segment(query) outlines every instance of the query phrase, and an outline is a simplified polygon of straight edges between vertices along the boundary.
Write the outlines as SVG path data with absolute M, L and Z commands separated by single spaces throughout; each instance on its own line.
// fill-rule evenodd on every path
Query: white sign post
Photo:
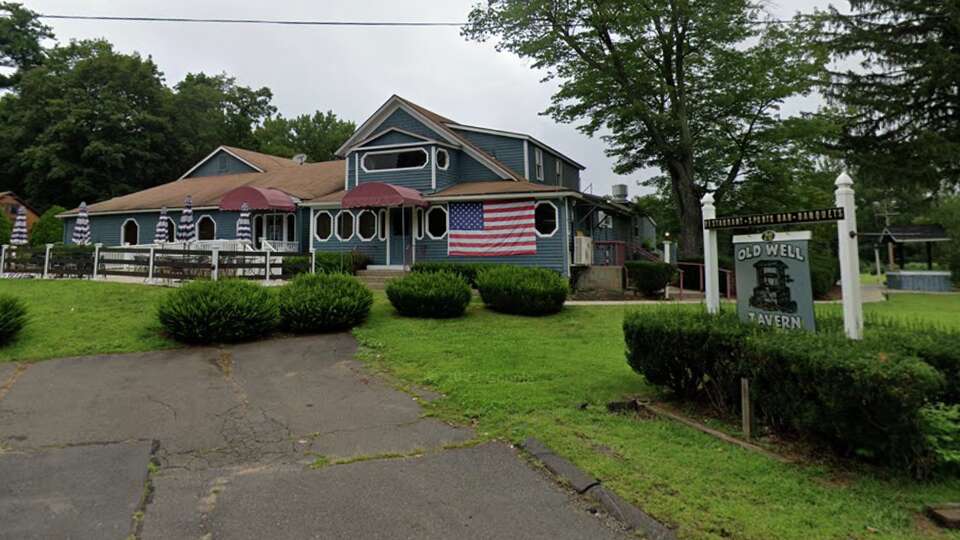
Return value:
M 705 286 L 705 296 L 707 311 L 711 314 L 718 314 L 720 310 L 718 251 L 716 230 L 703 228 Z M 701 200 L 702 206 L 702 218 L 704 222 L 716 218 L 713 193 L 706 193 Z
M 837 188 L 835 192 L 836 206 L 844 209 L 844 219 L 838 223 L 838 233 L 844 325 L 845 332 L 848 338 L 856 340 L 863 339 L 863 319 L 859 271 L 860 273 L 855 197 L 852 178 L 844 171 L 837 179 L 835 183 Z

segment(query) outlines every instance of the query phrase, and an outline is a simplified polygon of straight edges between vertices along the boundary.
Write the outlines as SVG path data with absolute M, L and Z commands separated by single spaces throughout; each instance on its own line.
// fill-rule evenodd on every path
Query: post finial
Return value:
M 845 170 L 836 178 L 835 185 L 839 187 L 844 186 L 848 187 L 854 184 L 852 177 Z
M 713 205 L 715 201 L 714 197 L 712 193 L 713 192 L 708 192 L 702 197 L 701 201 L 702 205 Z

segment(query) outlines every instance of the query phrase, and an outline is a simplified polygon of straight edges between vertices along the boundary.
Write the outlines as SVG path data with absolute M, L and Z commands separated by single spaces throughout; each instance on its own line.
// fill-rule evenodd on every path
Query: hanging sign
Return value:
M 761 234 L 735 236 L 733 240 L 736 264 L 737 309 L 740 319 L 744 322 L 782 329 L 815 331 L 814 308 L 809 263 L 808 244 L 812 234 L 808 231 L 794 232 L 780 232 L 768 231 Z
M 844 208 L 840 207 L 832 208 L 763 214 L 759 214 L 723 217 L 704 220 L 704 229 L 725 229 L 757 227 L 792 224 L 838 221 L 843 220 L 845 216 Z

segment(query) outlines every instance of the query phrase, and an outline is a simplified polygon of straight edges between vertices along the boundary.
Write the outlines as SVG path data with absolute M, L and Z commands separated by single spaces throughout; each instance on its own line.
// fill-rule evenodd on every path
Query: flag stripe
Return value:
M 495 256 L 536 254 L 537 239 L 535 233 L 535 203 L 530 200 L 451 203 L 449 209 L 450 229 L 448 235 L 448 254 L 454 256 Z

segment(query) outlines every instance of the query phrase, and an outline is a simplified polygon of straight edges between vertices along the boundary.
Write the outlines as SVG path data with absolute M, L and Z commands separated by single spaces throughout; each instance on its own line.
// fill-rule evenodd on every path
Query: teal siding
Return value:
M 152 243 L 160 213 L 132 213 L 124 214 L 99 216 L 95 215 L 90 216 L 91 234 L 92 243 L 101 243 L 106 246 L 117 246 L 121 244 L 121 226 L 129 218 L 135 219 L 139 226 L 139 234 L 138 243 L 143 244 Z M 216 239 L 234 239 L 236 234 L 236 222 L 240 213 L 232 212 L 222 212 L 218 210 L 201 210 L 194 213 L 195 224 L 203 216 L 208 215 L 212 217 L 216 224 Z M 69 242 L 72 237 L 72 233 L 76 218 L 69 218 L 65 220 L 64 235 L 64 241 Z M 179 223 L 180 211 L 171 211 L 167 214 L 175 223 Z
M 561 185 L 579 191 L 580 189 L 580 170 L 568 162 L 535 144 L 530 141 L 528 154 L 530 181 L 541 183 L 548 185 Z M 539 148 L 543 151 L 544 177 L 542 181 L 536 178 L 536 148 Z M 559 159 L 562 165 L 562 181 L 558 181 L 556 173 L 556 163 Z
M 380 124 L 375 130 L 377 132 L 393 127 L 397 128 L 426 137 L 430 139 L 451 142 L 433 130 L 429 128 L 405 111 L 401 109 L 397 109 Z
M 348 241 L 341 241 L 334 234 L 328 241 L 321 241 L 315 238 L 312 238 L 313 249 L 318 252 L 331 252 L 344 253 L 354 251 L 360 252 L 370 259 L 370 264 L 377 265 L 386 265 L 386 241 L 382 241 L 377 237 L 370 241 L 362 241 L 354 230 L 354 234 Z M 338 210 L 333 210 L 330 212 L 336 220 Z M 378 216 L 378 227 L 380 225 Z
M 430 145 L 406 148 L 402 150 L 421 149 L 427 152 L 427 163 L 423 168 L 392 171 L 381 171 L 367 172 L 363 170 L 363 157 L 366 152 L 361 150 L 353 153 L 360 155 L 359 183 L 372 182 L 383 182 L 427 192 L 432 189 L 432 164 L 430 156 Z
M 462 136 L 487 153 L 522 176 L 524 171 L 524 141 L 520 139 L 470 131 L 458 130 L 458 134 Z
M 424 140 L 399 132 L 394 131 L 385 134 L 364 144 L 363 146 L 373 146 L 398 144 L 417 143 L 422 143 Z
M 460 176 L 459 180 L 463 182 L 500 180 L 501 178 L 498 174 L 468 155 L 461 153 L 459 163 L 459 172 Z
M 232 174 L 257 172 L 256 170 L 229 154 L 221 150 L 212 156 L 189 175 L 188 178 L 195 177 L 202 177 Z
M 444 170 L 437 168 L 437 190 L 441 190 L 454 184 L 461 178 L 460 165 L 463 160 L 461 151 L 449 148 L 445 148 L 448 154 L 448 168 Z

